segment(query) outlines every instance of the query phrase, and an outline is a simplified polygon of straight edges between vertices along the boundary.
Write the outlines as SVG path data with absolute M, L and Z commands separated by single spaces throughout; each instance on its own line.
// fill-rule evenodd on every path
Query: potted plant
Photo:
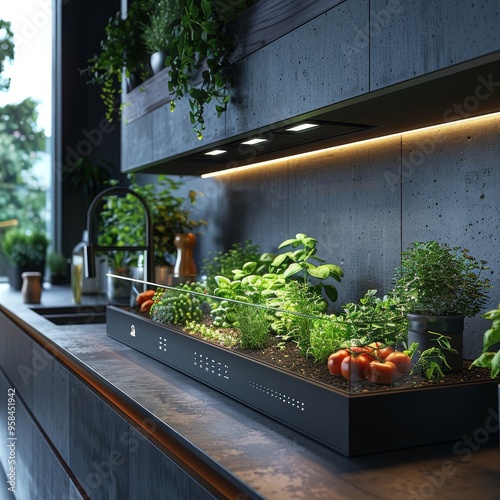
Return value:
M 2 241 L 2 247 L 5 255 L 11 266 L 9 270 L 9 280 L 12 288 L 19 291 L 22 287 L 22 273 L 28 271 L 36 271 L 42 273 L 42 283 L 45 268 L 47 249 L 49 241 L 45 233 L 37 230 L 25 231 L 15 228 L 6 232 Z
M 402 252 L 402 264 L 395 274 L 395 286 L 393 293 L 406 309 L 408 320 L 408 346 L 414 342 L 418 343 L 420 352 L 436 347 L 435 336 L 428 333 L 441 334 L 449 338 L 450 347 L 457 353 L 447 353 L 446 358 L 452 372 L 461 370 L 463 363 L 463 338 L 464 318 L 478 314 L 486 301 L 489 280 L 480 276 L 488 269 L 485 261 L 477 261 L 467 250 L 460 247 L 453 247 L 433 241 L 427 242 L 414 242 L 408 251 Z
M 50 273 L 50 282 L 54 285 L 58 285 L 67 283 L 68 260 L 61 253 L 55 252 L 50 252 L 48 256 L 47 262 Z
M 122 17 L 122 13 L 118 11 L 108 22 L 105 27 L 105 36 L 101 42 L 100 49 L 93 57 L 89 59 L 87 68 L 80 70 L 81 74 L 87 77 L 87 83 L 97 85 L 101 88 L 100 96 L 106 108 L 106 118 L 111 122 L 115 114 L 120 115 L 121 103 L 120 95 L 122 86 L 123 75 L 126 79 L 130 89 L 151 75 L 147 54 L 142 37 L 143 26 L 147 19 L 147 11 L 151 2 L 143 2 L 136 0 L 129 3 L 126 17 Z
M 165 63 L 168 53 L 168 48 L 172 34 L 174 20 L 178 19 L 180 15 L 179 0 L 159 0 L 153 5 L 149 15 L 149 19 L 143 29 L 143 39 L 145 47 L 151 55 L 150 62 L 153 73 L 156 74 L 165 68 Z
M 205 223 L 205 221 L 192 219 L 189 210 L 184 207 L 185 199 L 174 194 L 184 183 L 163 175 L 158 175 L 156 184 L 150 183 L 142 186 L 137 183 L 134 175 L 129 173 L 130 188 L 142 196 L 148 203 L 152 219 L 154 252 L 154 260 L 157 276 L 156 281 L 166 284 L 165 280 L 169 269 L 174 265 L 177 248 L 174 241 L 177 234 L 183 234 Z M 140 244 L 145 241 L 145 231 L 143 213 L 136 198 L 130 194 L 123 197 L 112 196 L 106 197 L 106 202 L 100 214 L 98 244 L 102 246 L 128 246 Z M 115 267 L 125 268 L 138 266 L 137 256 L 124 252 L 114 252 L 112 256 L 112 262 Z M 198 193 L 190 190 L 188 198 L 191 205 L 195 204 Z M 119 181 L 113 179 L 110 184 L 117 185 Z

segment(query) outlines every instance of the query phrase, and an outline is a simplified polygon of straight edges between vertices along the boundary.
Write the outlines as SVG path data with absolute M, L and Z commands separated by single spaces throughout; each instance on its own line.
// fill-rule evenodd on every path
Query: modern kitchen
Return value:
M 111 84 L 103 80 L 111 60 L 100 61 L 113 28 L 127 34 L 127 47 L 133 47 L 135 14 L 154 23 L 154 11 L 139 12 L 141 2 L 105 0 L 98 2 L 53 2 L 53 177 L 51 242 L 66 257 L 67 277 L 56 284 L 25 272 L 21 287 L 0 282 L 0 383 L 7 403 L 0 414 L 4 444 L 0 452 L 3 481 L 0 499 L 209 499 L 348 499 L 500 498 L 499 397 L 500 260 L 500 1 L 321 0 L 181 1 L 182 17 L 173 16 L 171 46 L 155 72 L 148 56 L 147 75 L 129 72 L 132 49 Z M 443 365 L 430 356 L 430 365 L 414 376 L 426 356 L 413 357 L 411 334 L 423 324 L 413 319 L 410 301 L 425 302 L 410 290 L 416 279 L 404 270 L 442 269 L 448 256 L 462 267 L 464 284 L 445 286 L 466 291 L 458 345 L 439 342 L 454 339 L 454 331 L 430 342 L 430 353 L 439 344 Z M 153 199 L 175 206 L 176 236 L 161 240 L 166 276 L 156 266 L 159 218 Z M 73 180 L 76 165 L 109 164 L 110 176 L 89 193 Z M 255 338 L 259 329 L 279 334 L 264 341 L 278 349 L 245 349 L 230 336 L 245 324 Z M 107 270 L 108 256 L 121 257 L 135 255 L 134 274 Z M 342 352 L 350 367 L 333 368 L 333 355 Z M 431 248 L 441 252 L 414 263 L 411 257 Z M 109 293 L 128 285 L 122 300 Z M 183 36 L 200 39 L 187 50 Z M 400 370 L 398 362 L 405 355 L 411 366 Z M 362 377 L 355 369 L 367 357 Z M 180 324 L 179 310 L 192 321 Z M 233 266 L 225 276 L 220 262 Z

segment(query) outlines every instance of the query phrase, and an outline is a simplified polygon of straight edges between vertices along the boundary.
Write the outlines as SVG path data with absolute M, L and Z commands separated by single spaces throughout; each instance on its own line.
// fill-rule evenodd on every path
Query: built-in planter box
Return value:
M 461 439 L 497 416 L 494 410 L 498 404 L 497 380 L 405 390 L 389 389 L 385 391 L 365 394 L 350 394 L 263 363 L 241 354 L 198 339 L 172 327 L 166 327 L 134 313 L 114 306 L 107 306 L 107 334 L 112 337 L 210 386 L 345 455 L 356 455 Z

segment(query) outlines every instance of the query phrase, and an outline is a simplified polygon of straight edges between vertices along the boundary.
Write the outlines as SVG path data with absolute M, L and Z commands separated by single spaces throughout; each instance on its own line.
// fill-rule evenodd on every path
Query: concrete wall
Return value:
M 362 146 L 348 146 L 332 153 L 298 162 L 284 162 L 273 168 L 262 168 L 205 180 L 194 178 L 187 180 L 187 187 L 199 189 L 204 193 L 194 212 L 208 221 L 208 225 L 199 239 L 197 263 L 212 250 L 225 250 L 234 242 L 249 239 L 260 245 L 263 251 L 276 251 L 277 245 L 299 231 L 319 239 L 319 254 L 328 261 L 344 267 L 345 277 L 339 288 L 338 306 L 348 301 L 357 301 L 369 287 L 378 289 L 382 295 L 390 288 L 393 271 L 400 261 L 400 253 L 412 242 L 434 239 L 467 248 L 477 259 L 486 259 L 491 269 L 490 279 L 495 287 L 491 292 L 488 308 L 496 307 L 500 300 L 500 117 L 489 119 L 420 133 L 413 133 Z M 477 318 L 467 321 L 465 348 L 466 355 L 476 355 L 479 351 L 487 321 Z

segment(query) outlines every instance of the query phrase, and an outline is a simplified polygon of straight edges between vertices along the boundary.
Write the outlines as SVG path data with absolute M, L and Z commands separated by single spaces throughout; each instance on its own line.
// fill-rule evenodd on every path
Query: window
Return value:
M 3 2 L 0 17 L 0 223 L 0 241 L 13 225 L 22 230 L 42 229 L 48 233 L 51 226 L 51 198 L 52 72 L 52 42 L 53 20 L 51 0 L 24 0 L 20 2 Z M 0 277 L 6 276 L 8 266 L 3 253 L 0 257 Z M 12 41 L 14 46 L 12 59 Z

